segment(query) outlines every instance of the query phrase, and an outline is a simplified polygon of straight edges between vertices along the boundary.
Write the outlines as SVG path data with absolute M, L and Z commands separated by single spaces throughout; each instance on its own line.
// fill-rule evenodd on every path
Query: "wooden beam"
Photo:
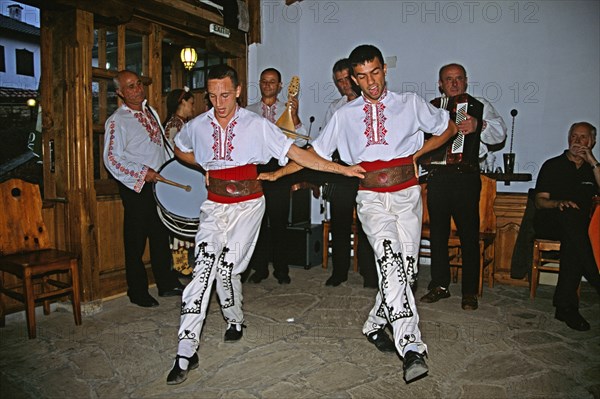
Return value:
M 260 0 L 247 0 L 248 4 L 248 9 L 250 22 L 249 37 L 249 44 L 257 43 L 261 43 L 261 7 Z
M 221 15 L 202 9 L 202 8 L 181 0 L 154 0 L 157 2 L 165 5 L 173 9 L 178 9 L 187 13 L 212 22 L 219 24 L 223 24 L 223 18 Z
M 212 36 L 208 38 L 207 37 L 205 45 L 206 49 L 209 53 L 215 53 L 222 54 L 230 58 L 240 58 L 245 56 L 246 50 L 245 45 L 232 41 L 228 39 L 215 36 Z

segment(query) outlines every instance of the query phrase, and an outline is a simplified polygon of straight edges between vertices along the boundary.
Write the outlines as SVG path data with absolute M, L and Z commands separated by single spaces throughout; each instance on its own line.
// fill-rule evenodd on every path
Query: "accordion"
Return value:
M 439 97 L 432 100 L 431 104 L 438 108 L 449 110 L 451 120 L 452 119 L 457 125 L 465 119 L 465 113 L 479 120 L 476 131 L 470 134 L 464 135 L 459 132 L 453 140 L 450 140 L 438 148 L 424 155 L 420 158 L 419 163 L 426 169 L 430 169 L 435 166 L 440 165 L 458 165 L 467 164 L 477 168 L 479 164 L 479 150 L 480 134 L 482 129 L 483 109 L 483 105 L 480 101 L 466 93 L 452 97 Z M 432 136 L 426 133 L 426 139 Z

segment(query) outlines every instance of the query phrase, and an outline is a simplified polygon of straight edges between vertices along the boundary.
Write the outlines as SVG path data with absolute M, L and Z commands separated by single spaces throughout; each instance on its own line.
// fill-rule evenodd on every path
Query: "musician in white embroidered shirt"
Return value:
M 269 261 L 273 260 L 273 274 L 280 284 L 288 284 L 292 282 L 289 276 L 288 253 L 286 246 L 288 233 L 287 228 L 290 209 L 290 187 L 303 179 L 297 181 L 296 177 L 273 182 L 264 182 L 263 189 L 266 200 L 266 212 L 262 222 L 260 234 L 249 266 L 255 271 L 249 278 L 250 282 L 259 283 L 269 276 Z M 267 68 L 261 72 L 259 84 L 261 95 L 261 101 L 247 106 L 246 109 L 255 113 L 275 124 L 286 110 L 286 105 L 277 98 L 282 86 L 280 71 L 274 68 Z M 298 134 L 307 135 L 298 115 L 299 103 L 297 97 L 293 96 L 288 99 L 291 108 L 290 112 L 295 129 Z M 280 167 L 277 160 L 273 159 L 265 165 L 259 165 L 258 173 L 273 171 Z M 300 147 L 308 144 L 306 140 L 298 138 L 293 142 Z M 314 176 L 313 172 L 304 175 Z
M 128 71 L 120 71 L 114 80 L 118 94 L 124 102 L 106 121 L 105 130 L 104 162 L 106 167 L 119 183 L 119 189 L 124 208 L 124 240 L 126 276 L 130 301 L 142 307 L 158 306 L 158 302 L 148 292 L 148 282 L 145 268 L 142 258 L 147 238 L 149 238 L 152 270 L 158 288 L 159 296 L 168 296 L 181 295 L 182 288 L 174 273 L 170 269 L 171 261 L 168 230 L 159 219 L 151 183 L 156 182 L 158 175 L 157 171 L 170 157 L 166 150 L 161 128 L 155 112 L 148 106 L 142 82 L 135 73 Z
M 245 108 L 267 119 L 272 123 L 276 123 L 286 109 L 286 104 L 279 100 L 278 96 L 282 88 L 281 74 L 276 68 L 267 68 L 261 72 L 259 84 L 261 95 L 261 101 L 249 105 Z M 308 134 L 300 119 L 298 114 L 299 108 L 299 102 L 298 97 L 294 96 L 287 99 L 291 102 L 290 107 L 292 119 L 297 134 L 304 135 Z M 303 146 L 307 144 L 307 140 L 300 138 L 296 138 L 294 143 L 299 146 Z

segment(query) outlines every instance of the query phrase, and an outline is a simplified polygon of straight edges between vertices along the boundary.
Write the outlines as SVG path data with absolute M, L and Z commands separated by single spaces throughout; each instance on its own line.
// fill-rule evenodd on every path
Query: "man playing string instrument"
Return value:
M 302 180 L 298 175 L 276 182 L 263 182 L 263 189 L 266 200 L 266 213 L 263 219 L 256 249 L 249 265 L 256 271 L 248 278 L 252 283 L 259 283 L 269 276 L 268 264 L 272 256 L 273 261 L 274 275 L 280 284 L 287 284 L 291 282 L 287 256 L 287 229 L 290 204 L 290 186 Z M 267 68 L 261 74 L 259 84 L 262 99 L 258 102 L 247 106 L 246 109 L 255 113 L 274 123 L 280 120 L 285 113 L 289 113 L 291 123 L 298 134 L 306 135 L 306 131 L 302 124 L 298 115 L 299 102 L 296 96 L 289 96 L 287 105 L 277 99 L 282 87 L 280 72 L 274 68 Z M 265 165 L 259 165 L 258 173 L 275 171 L 280 167 L 277 159 L 273 158 Z M 308 141 L 301 139 L 295 139 L 295 145 L 304 146 Z

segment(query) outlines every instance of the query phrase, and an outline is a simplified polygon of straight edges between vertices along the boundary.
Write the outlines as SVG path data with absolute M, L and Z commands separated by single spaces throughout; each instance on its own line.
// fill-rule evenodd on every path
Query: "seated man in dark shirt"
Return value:
M 553 299 L 553 303 L 556 308 L 555 318 L 566 323 L 570 328 L 581 331 L 590 330 L 590 324 L 579 314 L 579 300 L 577 290 L 583 275 L 600 294 L 600 280 L 588 233 L 592 196 L 599 194 L 600 178 L 600 164 L 591 152 L 596 140 L 596 128 L 587 122 L 580 122 L 572 125 L 569 131 L 568 140 L 569 148 L 561 155 L 546 161 L 543 165 L 537 178 L 535 203 L 538 210 L 535 217 L 535 228 L 538 238 L 561 240 L 560 267 L 558 281 Z

